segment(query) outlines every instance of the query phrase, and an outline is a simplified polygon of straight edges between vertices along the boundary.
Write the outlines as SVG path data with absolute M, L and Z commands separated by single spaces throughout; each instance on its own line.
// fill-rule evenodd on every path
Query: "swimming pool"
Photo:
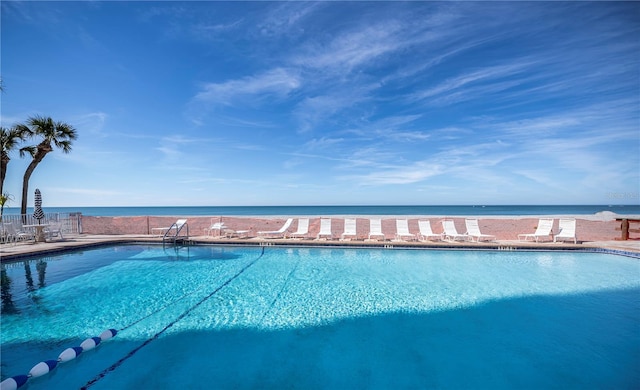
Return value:
M 497 388 L 630 388 L 640 384 L 640 260 L 598 253 L 405 250 L 336 248 L 224 247 L 197 246 L 178 249 L 139 245 L 123 245 L 76 252 L 2 266 L 2 379 L 27 372 L 38 362 L 57 358 L 62 351 L 113 327 L 119 334 L 43 376 L 28 380 L 28 389 L 91 387 L 97 389 L 128 388 Z

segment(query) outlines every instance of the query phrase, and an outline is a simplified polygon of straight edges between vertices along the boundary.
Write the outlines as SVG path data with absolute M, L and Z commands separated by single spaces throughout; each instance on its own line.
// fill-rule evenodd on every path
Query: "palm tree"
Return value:
M 54 150 L 52 143 L 65 153 L 69 153 L 71 150 L 72 141 L 77 138 L 76 130 L 70 125 L 63 122 L 54 122 L 51 117 L 34 116 L 29 118 L 25 124 L 16 125 L 16 128 L 23 131 L 30 131 L 33 136 L 42 137 L 42 141 L 39 144 L 27 151 L 31 154 L 32 160 L 25 172 L 23 179 L 21 214 L 26 215 L 28 194 L 28 187 L 30 176 L 38 165 L 48 153 Z
M 9 202 L 13 200 L 13 198 L 10 194 L 6 193 L 2 193 L 4 194 L 0 194 L 0 221 L 2 221 L 3 213 L 5 207 Z
M 6 176 L 7 166 L 10 160 L 9 153 L 17 147 L 19 143 L 25 140 L 31 135 L 31 131 L 27 129 L 15 127 L 10 130 L 0 126 L 1 161 L 0 174 L 0 194 L 4 194 L 3 189 L 3 184 Z M 20 149 L 20 156 L 22 157 L 24 153 L 29 151 L 31 147 L 28 147 Z

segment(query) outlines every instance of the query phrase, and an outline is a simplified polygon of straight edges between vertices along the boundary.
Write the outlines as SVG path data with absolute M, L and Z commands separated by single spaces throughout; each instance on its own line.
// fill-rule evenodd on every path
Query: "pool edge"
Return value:
M 569 251 L 613 254 L 640 259 L 640 248 L 636 251 L 611 247 L 611 242 L 587 242 L 578 244 L 545 242 L 541 243 L 513 241 L 482 242 L 478 243 L 460 242 L 379 241 L 359 241 L 307 240 L 285 239 L 270 240 L 234 239 L 212 241 L 207 239 L 200 239 L 196 237 L 188 240 L 184 245 L 213 246 L 279 247 L 306 247 L 384 249 L 416 249 L 439 250 L 480 250 L 503 251 Z M 75 250 L 122 244 L 146 244 L 163 245 L 162 240 L 154 237 L 142 236 L 94 236 L 88 237 L 78 236 L 67 240 L 57 241 L 41 244 L 30 244 L 0 248 L 0 263 L 7 263 L 26 258 L 62 253 Z

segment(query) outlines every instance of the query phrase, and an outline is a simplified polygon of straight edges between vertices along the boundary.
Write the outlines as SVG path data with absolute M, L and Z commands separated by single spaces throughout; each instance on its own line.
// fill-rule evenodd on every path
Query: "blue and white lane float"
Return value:
M 117 330 L 113 329 L 107 329 L 101 333 L 99 337 L 92 337 L 85 340 L 77 347 L 71 347 L 66 349 L 59 355 L 57 360 L 48 360 L 38 363 L 31 369 L 27 375 L 17 375 L 6 379 L 0 383 L 0 390 L 14 390 L 23 386 L 31 378 L 36 378 L 44 375 L 50 372 L 57 367 L 58 363 L 63 363 L 74 359 L 82 353 L 94 349 L 102 342 L 110 339 L 117 334 Z

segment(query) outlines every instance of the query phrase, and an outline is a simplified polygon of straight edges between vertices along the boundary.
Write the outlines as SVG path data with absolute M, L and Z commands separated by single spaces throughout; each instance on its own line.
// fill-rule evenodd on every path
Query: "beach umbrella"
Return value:
M 33 217 L 38 220 L 38 223 L 42 223 L 41 222 L 45 217 L 44 213 L 42 209 L 42 198 L 41 193 L 39 189 L 35 189 L 35 205 Z

